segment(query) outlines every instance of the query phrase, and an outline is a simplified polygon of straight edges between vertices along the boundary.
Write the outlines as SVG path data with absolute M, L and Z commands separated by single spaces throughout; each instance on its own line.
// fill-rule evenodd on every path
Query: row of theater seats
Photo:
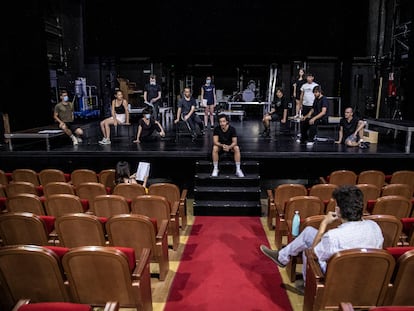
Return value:
M 412 293 L 412 284 L 414 272 L 414 247 L 392 247 L 384 249 L 352 249 L 339 251 L 328 260 L 326 272 L 322 272 L 317 258 L 311 248 L 305 251 L 307 259 L 306 272 L 306 282 L 303 307 L 303 311 L 313 311 L 329 309 L 338 309 L 338 305 L 342 302 L 347 302 L 355 308 L 366 310 L 374 306 L 414 306 L 414 297 Z
M 127 247 L 95 246 L 85 246 L 69 248 L 54 246 L 22 245 L 0 247 L 0 273 L 1 277 L 0 288 L 0 305 L 6 310 L 11 310 L 11 306 L 16 305 L 23 296 L 34 302 L 67 302 L 109 307 L 108 301 L 114 301 L 116 306 L 148 311 L 153 310 L 152 301 L 150 265 L 152 253 L 149 248 L 143 248 L 141 253 L 137 257 L 133 248 Z M 68 303 L 66 307 L 72 307 Z

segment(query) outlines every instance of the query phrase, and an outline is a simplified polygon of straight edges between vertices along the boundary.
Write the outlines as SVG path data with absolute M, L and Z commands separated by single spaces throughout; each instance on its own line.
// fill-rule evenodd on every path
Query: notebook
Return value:
M 150 176 L 149 175 L 150 169 L 150 163 L 146 162 L 139 162 L 137 170 L 135 179 L 139 181 L 144 181 L 146 177 Z

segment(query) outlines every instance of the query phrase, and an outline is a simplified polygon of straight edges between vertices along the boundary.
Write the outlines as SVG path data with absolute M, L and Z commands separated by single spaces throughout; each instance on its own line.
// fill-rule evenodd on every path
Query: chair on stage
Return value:
M 380 195 L 381 191 L 382 190 L 375 185 L 373 184 L 364 184 L 360 183 L 355 186 L 360 189 L 363 194 L 363 209 L 363 214 L 369 214 L 368 207 L 368 203 L 371 202 L 375 202 Z
M 31 169 L 16 169 L 12 171 L 12 180 L 15 181 L 20 181 L 29 182 L 36 186 L 36 187 L 40 185 L 40 184 L 37 172 Z
M 268 205 L 267 218 L 267 222 L 269 230 L 273 230 L 273 220 L 276 216 L 276 214 L 283 215 L 286 203 L 291 197 L 298 196 L 303 195 L 301 196 L 307 195 L 308 192 L 306 188 L 303 184 L 297 184 L 290 183 L 284 184 L 279 185 L 273 189 L 267 189 L 267 201 Z M 278 229 L 282 230 L 287 228 L 283 227 Z M 282 245 L 277 245 L 278 249 Z
M 193 130 L 192 130 L 190 125 L 189 122 L 182 119 L 180 119 L 178 123 L 175 124 L 175 130 L 176 136 L 175 141 L 178 142 L 180 141 L 181 137 L 186 136 L 192 137 L 192 141 L 195 141 L 196 137 L 193 134 Z
M 43 169 L 38 173 L 39 179 L 41 185 L 44 186 L 50 182 L 65 182 L 67 181 L 65 175 L 63 171 L 58 169 Z
M 8 197 L 6 203 L 7 211 L 12 212 L 25 212 L 32 213 L 38 215 L 46 215 L 45 211 L 44 206 L 41 200 L 37 195 L 29 193 L 21 193 L 15 195 L 11 197 Z
M 45 198 L 55 194 L 68 194 L 75 195 L 75 189 L 72 184 L 71 184 L 67 182 L 49 182 L 49 183 L 44 186 L 43 185 L 43 190 Z
M 82 246 L 103 246 L 108 245 L 105 236 L 104 225 L 98 217 L 94 215 L 90 215 L 82 213 L 78 213 L 74 214 L 67 214 L 56 218 L 55 227 L 59 240 L 59 245 L 70 248 Z
M 323 183 L 329 183 L 339 185 L 337 186 L 344 185 L 354 185 L 356 184 L 358 175 L 354 172 L 350 170 L 338 170 L 331 172 L 329 176 L 325 177 L 320 177 L 320 182 Z
M 10 299 L 11 307 L 24 297 L 30 297 L 31 301 L 36 302 L 67 302 L 71 301 L 71 296 L 65 283 L 66 279 L 60 261 L 59 256 L 52 250 L 42 246 L 30 245 L 17 245 L 15 246 L 6 246 L 0 248 L 0 269 L 1 281 L 0 286 L 7 292 Z
M 163 223 L 164 219 L 168 221 L 168 235 L 171 236 L 172 242 L 172 246 L 173 250 L 177 250 L 179 243 L 180 236 L 179 227 L 179 220 L 177 211 L 178 207 L 176 203 L 171 210 L 170 205 L 165 197 L 157 195 L 142 195 L 134 198 L 131 203 L 131 214 L 138 214 L 147 216 L 151 218 L 157 219 L 158 226 Z
M 367 215 L 362 218 L 367 220 L 367 219 L 375 221 L 379 226 L 381 228 L 384 239 L 383 248 L 390 247 L 396 247 L 399 243 L 401 238 L 402 230 L 402 224 L 401 220 L 396 217 L 392 215 L 382 215 L 376 214 L 378 215 Z
M 95 197 L 93 205 L 91 207 L 91 212 L 95 215 L 99 217 L 104 217 L 108 218 L 112 216 L 122 214 L 126 214 L 130 213 L 130 208 L 128 203 L 125 197 L 118 195 L 113 194 L 109 195 L 99 195 Z
M 366 171 L 361 171 L 358 175 L 357 183 L 360 184 L 371 184 L 376 185 L 380 190 L 385 184 L 385 174 L 383 171 L 377 170 L 364 170 Z
M 29 194 L 38 195 L 38 192 L 36 188 L 32 183 L 28 182 L 10 182 L 6 187 L 6 194 L 8 198 L 12 197 L 17 194 L 27 193 Z
M 168 273 L 169 269 L 168 240 L 167 241 L 168 219 L 163 219 L 159 226 L 157 220 L 144 215 L 132 214 L 122 214 L 110 217 L 105 225 L 108 235 L 108 239 L 111 245 L 126 247 L 130 247 L 134 249 L 136 258 L 140 257 L 144 249 L 146 248 L 151 250 L 151 262 L 158 264 L 159 280 L 164 281 Z
M 183 188 L 180 192 L 180 188 L 176 185 L 172 183 L 164 183 L 160 182 L 156 183 L 150 185 L 148 189 L 148 195 L 157 195 L 164 196 L 170 204 L 171 211 L 173 209 L 175 203 L 178 202 L 178 214 L 181 221 L 180 227 L 184 230 L 187 225 L 187 197 L 188 189 Z
M 414 306 L 414 296 L 412 292 L 412 286 L 414 278 L 414 250 L 409 250 L 400 256 L 397 261 L 394 275 L 392 281 L 392 285 L 387 294 L 385 300 L 385 304 L 387 305 L 410 306 Z
M 317 258 L 312 249 L 307 249 L 305 253 L 307 257 L 306 276 L 306 282 L 303 309 L 305 311 L 313 311 L 329 309 L 337 309 L 340 302 L 346 301 L 352 303 L 355 308 L 367 308 L 378 305 L 382 305 L 394 270 L 395 262 L 393 256 L 383 249 L 376 249 L 356 248 L 354 249 L 342 250 L 333 255 L 327 262 L 326 272 L 323 274 Z
M 93 182 L 97 183 L 98 181 L 98 176 L 96 172 L 90 169 L 75 169 L 75 170 L 71 172 L 71 182 L 75 188 L 81 184 L 82 183 L 89 182 Z
M 100 171 L 98 175 L 98 181 L 104 185 L 105 187 L 110 189 L 111 193 L 112 193 L 115 186 L 115 169 L 104 169 Z
M 133 249 L 129 248 L 94 246 L 86 246 L 71 249 L 64 255 L 62 260 L 64 269 L 67 275 L 74 302 L 87 304 L 104 306 L 107 301 L 117 301 L 122 308 L 133 308 L 144 311 L 152 311 L 152 298 L 150 272 L 149 268 L 150 262 L 150 250 L 145 248 L 136 262 Z
M 391 184 L 385 185 L 382 189 L 381 196 L 395 195 L 399 195 L 405 197 L 410 200 L 414 197 L 413 196 L 410 186 L 407 184 L 393 183 L 395 184 Z
M 54 194 L 47 197 L 45 201 L 45 205 L 47 213 L 47 215 L 56 217 L 57 218 L 67 214 L 78 213 L 83 213 L 84 209 L 79 197 L 73 194 Z
M 88 304 L 81 304 L 70 302 L 43 302 L 33 303 L 28 299 L 20 299 L 16 304 L 11 311 L 94 311 L 93 306 Z M 102 311 L 119 311 L 119 306 L 118 302 L 107 302 L 104 307 Z

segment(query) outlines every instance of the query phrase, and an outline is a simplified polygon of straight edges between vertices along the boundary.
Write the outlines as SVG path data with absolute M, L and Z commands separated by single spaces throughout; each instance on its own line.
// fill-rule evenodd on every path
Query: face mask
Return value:
M 64 96 L 63 98 L 63 102 L 64 100 L 65 102 L 69 100 L 68 96 Z
M 151 85 L 155 85 L 157 83 L 155 81 L 151 81 L 150 84 Z
M 145 118 L 150 119 L 151 115 L 152 114 L 145 114 Z
M 206 80 L 206 83 L 209 84 L 211 83 L 211 80 Z

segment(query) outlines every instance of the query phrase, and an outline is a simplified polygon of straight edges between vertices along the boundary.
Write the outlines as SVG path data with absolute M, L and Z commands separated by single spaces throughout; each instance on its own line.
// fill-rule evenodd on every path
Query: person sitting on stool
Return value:
M 237 134 L 235 128 L 229 124 L 229 116 L 225 114 L 220 114 L 218 117 L 219 125 L 214 128 L 213 137 L 213 146 L 212 153 L 213 167 L 213 171 L 210 177 L 217 177 L 219 172 L 218 165 L 219 157 L 219 153 L 227 152 L 233 152 L 234 156 L 234 160 L 236 165 L 236 175 L 239 177 L 244 177 L 244 173 L 242 171 L 240 167 L 240 162 L 241 158 L 240 149 L 237 143 Z
M 143 111 L 143 116 L 139 121 L 136 140 L 132 141 L 135 143 L 148 142 L 155 141 L 158 137 L 154 135 L 154 132 L 158 132 L 161 137 L 165 137 L 165 132 L 161 124 L 152 117 L 150 109 L 147 109 Z
M 310 109 L 308 113 L 301 118 L 301 143 L 306 143 L 307 146 L 313 146 L 314 141 L 317 131 L 317 125 L 322 124 L 328 124 L 328 116 L 327 114 L 329 102 L 323 94 L 320 86 L 315 86 L 313 89 L 313 93 L 315 97 L 312 108 Z
M 340 119 L 339 135 L 338 140 L 334 143 L 340 144 L 344 144 L 349 147 L 356 147 L 358 146 L 363 149 L 367 148 L 367 144 L 363 140 L 363 133 L 365 125 L 365 121 L 361 120 L 357 117 L 354 117 L 353 108 L 348 106 L 345 110 L 345 116 Z
M 185 87 L 183 94 L 183 98 L 179 100 L 178 105 L 176 120 L 174 122 L 176 125 L 180 120 L 180 118 L 188 123 L 191 129 L 192 133 L 192 139 L 194 140 L 197 138 L 196 125 L 197 124 L 200 130 L 200 134 L 204 136 L 204 126 L 202 121 L 199 116 L 195 113 L 196 105 L 196 100 L 192 97 L 190 87 Z
M 283 130 L 286 130 L 287 112 L 288 108 L 287 104 L 287 100 L 284 96 L 283 89 L 279 87 L 276 90 L 276 98 L 271 104 L 271 108 L 269 112 L 265 114 L 262 120 L 264 126 L 264 130 L 262 134 L 263 137 L 270 137 L 270 121 L 280 121 L 282 127 L 283 125 Z

